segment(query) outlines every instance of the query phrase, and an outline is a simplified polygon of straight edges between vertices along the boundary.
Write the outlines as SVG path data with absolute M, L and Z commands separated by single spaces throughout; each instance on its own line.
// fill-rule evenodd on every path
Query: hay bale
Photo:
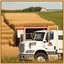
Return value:
M 30 19 L 37 18 L 35 19 L 40 18 L 38 17 L 40 16 L 35 13 L 6 13 L 5 15 L 4 13 L 4 17 L 9 21 L 10 19 L 11 21 L 14 20 L 19 21 L 17 20 L 22 20 L 23 17 L 23 21 L 25 19 L 29 19 L 32 18 Z M 31 18 L 29 18 L 29 17 L 30 17 Z
M 8 27 L 8 25 L 4 22 L 2 22 L 2 27 Z
M 31 26 L 35 25 L 36 26 L 50 26 L 48 25 L 52 26 L 56 24 L 51 21 L 37 21 L 39 22 L 35 21 L 30 21 L 32 22 L 28 21 L 9 21 L 9 24 L 12 24 L 16 27 L 29 26 L 33 25 Z
M 12 39 L 9 39 L 9 45 L 12 46 L 14 45 L 14 43 Z
M 29 26 L 48 26 L 46 27 L 50 26 L 54 27 L 52 26 L 56 25 L 54 22 L 46 20 L 42 18 L 36 13 L 5 13 L 4 16 L 5 21 L 6 19 L 5 23 L 7 23 L 9 27 L 11 27 L 14 31 L 16 27 L 20 27 Z M 48 27 L 51 29 L 56 29 L 54 28 Z M 30 17 L 30 18 L 29 19 L 29 17 Z
M 7 39 L 1 39 L 1 44 L 9 44 L 9 40 Z
M 1 30 L 10 30 L 10 27 L 6 26 L 8 27 L 3 27 L 2 25 Z
M 55 26 L 48 26 L 48 29 L 51 30 L 57 30 L 57 25 L 53 25 Z
M 13 34 L 2 34 L 1 38 L 4 39 L 11 39 L 13 36 Z
M 14 31 L 10 29 L 11 30 L 3 30 L 2 29 L 1 34 L 13 34 L 14 32 Z
M 6 13 L 4 16 L 4 17 L 7 21 L 7 23 L 15 25 L 19 25 L 18 24 L 26 26 L 24 25 L 27 24 L 37 24 L 35 23 L 39 24 L 38 23 L 42 24 L 55 25 L 55 23 L 51 21 L 46 20 L 42 18 L 38 15 L 35 13 L 13 13 L 9 14 L 11 13 Z M 29 17 L 30 17 L 30 18 L 29 19 Z
M 27 23 L 31 24 L 30 23 L 36 24 L 37 23 L 44 24 L 48 24 L 52 25 L 50 24 L 55 25 L 55 23 L 51 21 L 45 21 L 47 20 L 43 21 L 42 20 L 40 21 L 36 21 L 38 20 L 32 21 L 27 20 L 29 21 L 26 20 L 25 22 L 25 20 L 21 21 L 10 21 L 9 19 L 9 24 L 29 24 Z
M 7 27 L 7 25 L 4 21 L 4 17 L 2 15 L 1 19 L 2 17 L 2 26 L 6 27 L 5 26 Z
M 4 21 L 4 17 L 2 15 L 1 17 L 2 23 Z

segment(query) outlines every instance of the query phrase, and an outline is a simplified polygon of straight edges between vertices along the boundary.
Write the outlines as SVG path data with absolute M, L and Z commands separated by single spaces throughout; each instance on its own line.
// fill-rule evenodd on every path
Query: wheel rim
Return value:
M 37 61 L 45 62 L 46 61 L 44 57 L 40 56 L 37 58 Z

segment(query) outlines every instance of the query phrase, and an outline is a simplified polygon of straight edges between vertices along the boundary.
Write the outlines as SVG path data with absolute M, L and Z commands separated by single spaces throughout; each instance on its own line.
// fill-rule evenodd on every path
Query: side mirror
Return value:
M 46 40 L 46 42 L 49 42 L 49 38 L 47 33 Z
M 49 42 L 50 40 L 50 32 L 48 32 L 46 36 L 46 41 Z
M 31 43 L 29 43 L 29 48 L 31 48 Z
M 23 35 L 20 36 L 20 40 L 22 43 L 23 39 Z

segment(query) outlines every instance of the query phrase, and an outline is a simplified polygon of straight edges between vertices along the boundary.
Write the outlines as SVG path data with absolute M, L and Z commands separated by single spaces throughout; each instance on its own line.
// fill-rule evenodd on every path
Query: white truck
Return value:
M 36 31 L 34 32 L 34 36 L 33 40 L 28 40 L 21 42 L 22 34 L 20 38 L 19 51 L 19 58 L 23 60 L 31 60 L 36 59 L 38 61 L 48 61 L 49 55 L 52 54 L 58 54 L 58 57 L 62 56 L 60 57 L 63 58 L 63 35 L 62 30 L 38 30 L 40 31 Z

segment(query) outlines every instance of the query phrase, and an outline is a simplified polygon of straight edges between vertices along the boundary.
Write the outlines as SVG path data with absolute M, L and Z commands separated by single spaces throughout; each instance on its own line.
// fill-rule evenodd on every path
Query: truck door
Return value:
M 44 41 L 46 50 L 48 51 L 46 52 L 53 54 L 51 53 L 56 53 L 56 48 L 53 41 L 54 41 L 54 32 L 52 31 L 53 32 L 50 31 L 46 33 L 45 41 Z M 45 42 L 46 41 L 46 44 Z

